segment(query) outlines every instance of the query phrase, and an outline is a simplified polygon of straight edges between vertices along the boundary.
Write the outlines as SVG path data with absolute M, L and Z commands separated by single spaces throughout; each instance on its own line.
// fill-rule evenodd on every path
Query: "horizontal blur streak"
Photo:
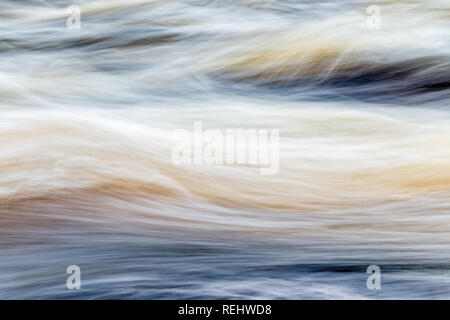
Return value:
M 74 104 L 100 103 L 121 105 L 125 102 L 144 103 L 156 96 L 185 98 L 193 95 L 203 97 L 210 95 L 215 88 L 233 89 L 244 94 L 280 94 L 293 96 L 297 100 L 324 98 L 366 100 L 372 102 L 392 102 L 418 105 L 449 98 L 450 70 L 450 47 L 448 34 L 450 7 L 447 1 L 389 1 L 377 3 L 381 11 L 381 30 L 369 30 L 366 24 L 366 1 L 351 1 L 344 4 L 338 1 L 249 1 L 151 1 L 135 0 L 131 1 L 83 1 L 79 3 L 82 14 L 82 27 L 79 31 L 66 29 L 66 9 L 62 2 L 59 6 L 50 2 L 26 2 L 6 1 L 1 4 L 3 18 L 0 24 L 0 48 L 3 53 L 0 95 L 5 100 L 25 99 L 32 104 L 39 103 L 41 99 Z
M 268 207 L 275 208 L 324 210 L 330 207 L 357 207 L 364 203 L 383 203 L 395 200 L 390 196 L 426 195 L 450 190 L 450 119 L 445 112 L 410 108 L 393 109 L 373 106 L 363 110 L 313 103 L 280 108 L 263 103 L 226 105 L 218 106 L 185 106 L 162 109 L 154 108 L 79 112 L 31 110 L 9 111 L 1 120 L 1 175 L 0 198 L 10 201 L 58 194 L 59 190 L 98 189 L 121 193 L 141 194 L 147 197 L 158 195 L 191 201 L 199 198 L 226 206 Z M 281 128 L 281 166 L 279 174 L 272 176 L 260 176 L 258 168 L 245 166 L 199 165 L 177 166 L 170 161 L 171 149 L 174 143 L 170 133 L 179 128 L 191 130 L 195 119 L 200 119 L 213 128 L 224 129 L 237 125 L 245 129 L 257 126 Z M 209 114 L 203 114 L 206 107 Z
M 189 0 L 73 1 L 81 7 L 81 30 L 66 29 L 66 1 L 3 1 L 0 6 L 0 299 L 91 298 L 139 299 L 210 298 L 309 298 L 340 299 L 359 298 L 449 298 L 450 224 L 450 47 L 448 35 L 450 12 L 449 1 L 383 1 L 375 4 L 381 8 L 381 30 L 367 29 L 366 1 L 227 0 L 223 1 Z M 171 162 L 172 134 L 177 129 L 192 130 L 194 121 L 202 121 L 205 129 L 280 129 L 280 170 L 275 176 L 261 176 L 259 167 L 240 165 L 176 165 Z M 377 263 L 383 271 L 383 288 L 379 293 L 365 289 L 365 267 Z M 71 293 L 65 287 L 67 265 L 81 265 L 83 290 Z

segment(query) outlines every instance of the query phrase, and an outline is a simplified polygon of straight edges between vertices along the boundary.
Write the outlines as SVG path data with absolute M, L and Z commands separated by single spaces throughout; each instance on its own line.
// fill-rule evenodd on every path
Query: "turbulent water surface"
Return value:
M 0 4 L 0 298 L 47 299 L 201 299 L 279 299 L 450 298 L 450 2 L 431 0 L 392 1 L 220 0 L 94 0 L 88 1 L 2 0 Z M 194 121 L 201 121 L 206 128 L 279 128 L 279 171 L 275 175 L 261 175 L 259 169 L 248 165 L 176 165 L 171 159 L 174 130 L 192 130 Z M 381 267 L 381 290 L 369 290 L 366 286 L 368 265 Z M 67 290 L 68 265 L 81 267 L 81 290 Z M 81 8 L 81 28 L 67 28 L 68 6 L 74 4 Z M 369 28 L 367 8 L 375 3 L 381 11 L 381 28 Z

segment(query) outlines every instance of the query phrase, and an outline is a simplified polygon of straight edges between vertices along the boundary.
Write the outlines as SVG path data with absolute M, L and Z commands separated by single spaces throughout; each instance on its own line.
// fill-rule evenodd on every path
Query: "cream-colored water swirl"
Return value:
M 95 298 L 141 299 L 218 298 L 253 299 L 450 298 L 450 45 L 448 36 L 450 12 L 449 1 L 382 1 L 374 4 L 363 1 L 292 1 L 270 0 L 186 1 L 116 0 L 75 1 L 69 10 L 65 1 L 4 1 L 0 5 L 0 298 L 48 299 Z M 279 131 L 276 173 L 262 176 L 260 167 L 246 163 L 174 163 L 174 131 L 192 131 L 199 121 L 207 129 L 223 132 L 230 128 Z M 68 265 L 78 265 L 84 273 L 82 290 L 65 289 L 65 271 Z M 368 265 L 379 265 L 383 273 L 383 290 L 367 290 L 365 272 Z

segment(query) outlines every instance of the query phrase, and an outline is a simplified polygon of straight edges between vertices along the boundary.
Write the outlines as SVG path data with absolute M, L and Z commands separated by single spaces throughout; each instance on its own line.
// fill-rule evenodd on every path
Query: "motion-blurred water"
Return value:
M 450 298 L 450 17 L 450 2 L 429 0 L 367 2 L 361 1 L 229 0 L 128 0 L 54 1 L 34 0 L 0 2 L 0 299 L 178 299 L 251 299 Z M 207 128 L 275 128 L 280 130 L 280 167 L 277 175 L 261 176 L 258 168 L 242 165 L 176 165 L 171 162 L 172 134 L 177 129 L 192 129 L 193 121 L 202 121 Z M 82 290 L 66 289 L 66 269 L 70 265 L 80 265 Z M 368 265 L 381 266 L 382 290 L 369 290 L 366 285 Z M 368 29 L 366 8 L 374 3 L 381 9 L 381 29 Z M 81 29 L 67 28 L 68 5 L 78 5 L 81 10 Z

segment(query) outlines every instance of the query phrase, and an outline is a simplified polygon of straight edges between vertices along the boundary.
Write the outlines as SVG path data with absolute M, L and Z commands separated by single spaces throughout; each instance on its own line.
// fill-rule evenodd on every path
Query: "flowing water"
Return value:
M 450 298 L 450 2 L 430 0 L 391 1 L 221 0 L 94 0 L 88 1 L 2 0 L 0 4 L 0 299 L 203 299 L 331 299 Z M 175 165 L 171 159 L 174 130 L 191 129 L 196 120 L 208 128 L 279 128 L 279 172 L 274 175 L 261 175 L 257 167 L 245 165 Z M 76 264 L 81 270 L 81 290 L 66 289 L 67 266 Z M 369 290 L 366 285 L 368 265 L 381 267 L 381 290 Z M 78 5 L 81 11 L 80 28 L 67 28 L 68 5 Z M 375 3 L 381 11 L 381 28 L 369 28 L 367 8 Z

